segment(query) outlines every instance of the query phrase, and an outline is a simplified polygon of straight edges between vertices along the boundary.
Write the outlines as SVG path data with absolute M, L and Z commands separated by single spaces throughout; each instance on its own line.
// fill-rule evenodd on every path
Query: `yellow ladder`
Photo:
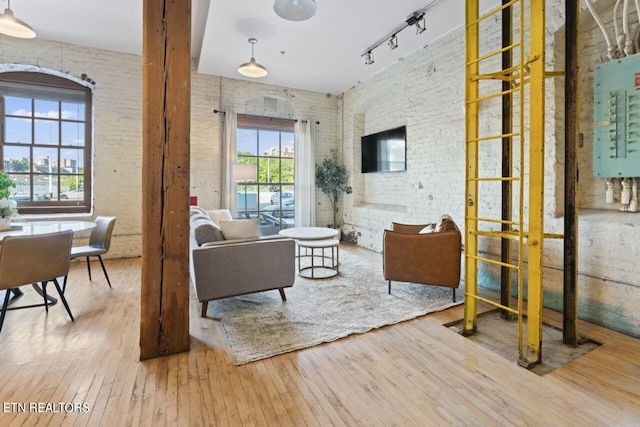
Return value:
M 465 235 L 465 308 L 463 334 L 470 335 L 477 331 L 477 301 L 486 302 L 518 317 L 519 364 L 530 367 L 541 361 L 543 291 L 542 271 L 543 267 L 543 238 L 548 237 L 563 238 L 557 235 L 545 235 L 543 229 L 545 86 L 545 77 L 556 73 L 545 73 L 545 0 L 530 0 L 527 7 L 524 0 L 503 1 L 503 5 L 480 16 L 478 0 L 466 0 L 466 192 Z M 498 303 L 478 295 L 478 263 L 506 269 L 517 277 L 517 307 L 512 307 L 510 293 L 506 303 Z M 510 35 L 510 44 L 485 53 L 481 51 L 480 37 L 484 27 L 490 25 L 489 19 L 499 13 L 508 13 L 510 29 L 512 19 L 518 19 L 517 30 Z M 493 182 L 508 185 L 511 189 L 511 204 L 514 208 L 509 218 L 494 218 L 491 207 L 483 207 L 489 214 L 480 213 L 482 197 L 479 190 L 484 190 Z M 505 175 L 504 171 L 491 176 L 483 175 L 488 170 L 485 153 L 495 150 L 496 141 L 507 141 L 512 149 L 510 172 Z M 479 254 L 479 238 L 488 239 L 495 238 L 517 244 L 517 249 L 508 246 L 507 262 Z M 493 130 L 490 125 L 491 111 L 505 95 L 510 97 L 507 129 Z M 523 303 L 525 244 L 527 251 L 527 319 L 526 352 L 523 348 Z M 517 65 L 504 66 L 498 59 L 507 52 Z M 485 51 L 490 41 L 483 41 L 482 47 Z M 525 222 L 525 206 L 528 206 L 528 220 Z M 483 133 L 479 132 L 481 119 Z M 481 169 L 481 157 L 485 160 Z

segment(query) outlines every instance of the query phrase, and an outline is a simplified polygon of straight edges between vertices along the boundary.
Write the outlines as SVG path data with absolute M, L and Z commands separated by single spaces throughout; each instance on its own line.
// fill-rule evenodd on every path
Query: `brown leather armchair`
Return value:
M 455 289 L 459 287 L 461 267 L 461 233 L 453 221 L 448 216 L 444 216 L 438 224 L 412 225 L 393 223 L 392 230 L 385 230 L 383 251 L 384 263 L 383 271 L 384 277 L 388 282 L 388 292 L 391 293 L 391 281 L 409 282 L 430 285 L 449 287 L 453 289 L 453 299 L 455 303 Z M 429 233 L 419 234 L 425 227 L 433 229 Z

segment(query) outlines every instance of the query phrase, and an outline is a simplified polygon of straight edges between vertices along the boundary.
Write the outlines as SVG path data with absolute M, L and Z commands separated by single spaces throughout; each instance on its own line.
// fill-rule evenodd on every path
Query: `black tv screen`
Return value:
M 362 173 L 406 171 L 406 126 L 401 127 L 361 137 L 362 153 Z

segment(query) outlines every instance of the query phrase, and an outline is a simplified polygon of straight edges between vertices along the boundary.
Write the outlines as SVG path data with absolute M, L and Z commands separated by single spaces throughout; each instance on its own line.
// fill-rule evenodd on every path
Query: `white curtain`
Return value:
M 221 200 L 222 208 L 229 209 L 234 217 L 237 216 L 237 189 L 235 181 L 233 179 L 233 166 L 236 162 L 237 152 L 236 138 L 237 124 L 237 114 L 232 111 L 227 111 L 225 115 L 224 128 L 224 137 L 222 151 L 223 158 L 222 167 L 222 179 Z
M 315 213 L 315 150 L 313 126 L 312 121 L 300 120 L 294 125 L 295 147 L 295 201 L 294 205 L 295 221 L 295 227 L 314 226 L 316 222 Z

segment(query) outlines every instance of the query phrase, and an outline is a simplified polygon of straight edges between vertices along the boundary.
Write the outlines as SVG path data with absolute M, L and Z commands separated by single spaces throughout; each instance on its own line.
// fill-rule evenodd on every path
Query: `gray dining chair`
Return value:
M 110 280 L 103 262 L 101 255 L 106 253 L 110 250 L 111 239 L 116 220 L 116 217 L 108 216 L 98 216 L 95 221 L 96 225 L 91 232 L 88 246 L 82 246 L 72 247 L 70 258 L 72 260 L 77 258 L 86 257 L 87 268 L 90 282 L 92 280 L 91 276 L 90 257 L 94 256 L 98 257 L 101 266 L 108 284 L 111 289 Z M 67 278 L 65 275 L 63 286 L 63 293 L 66 288 Z
M 0 290 L 5 290 L 5 297 L 0 316 L 0 330 L 1 332 L 9 301 L 9 289 L 29 284 L 41 283 L 46 311 L 49 309 L 46 288 L 48 282 L 53 282 L 72 321 L 74 319 L 57 279 L 67 275 L 70 267 L 70 254 L 73 236 L 73 230 L 37 235 L 15 236 L 8 236 L 3 239 L 0 248 Z

